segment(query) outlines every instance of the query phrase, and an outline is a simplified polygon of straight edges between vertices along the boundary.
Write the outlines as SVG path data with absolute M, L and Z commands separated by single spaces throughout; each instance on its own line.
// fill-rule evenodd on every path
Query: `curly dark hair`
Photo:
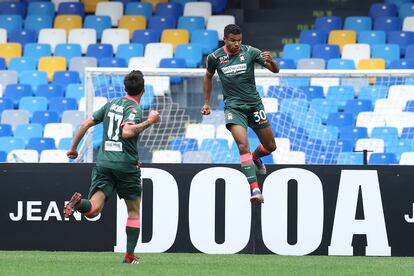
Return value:
M 240 27 L 238 25 L 234 24 L 228 24 L 224 29 L 224 38 L 228 38 L 228 37 L 230 34 L 237 35 L 242 33 L 242 31 Z
M 139 94 L 143 91 L 145 83 L 144 81 L 144 77 L 141 71 L 137 70 L 132 71 L 124 77 L 124 85 L 126 93 L 131 96 L 135 96 Z

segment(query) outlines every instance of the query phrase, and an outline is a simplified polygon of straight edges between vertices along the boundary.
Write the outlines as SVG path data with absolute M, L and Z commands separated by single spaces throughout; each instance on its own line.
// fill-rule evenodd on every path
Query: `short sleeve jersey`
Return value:
M 111 168 L 121 171 L 127 172 L 136 171 L 136 167 L 139 159 L 137 148 L 137 137 L 126 139 L 122 138 L 122 129 L 125 124 L 137 124 L 142 122 L 142 111 L 137 103 L 131 98 L 125 97 L 121 98 L 115 99 L 107 103 L 101 108 L 93 114 L 93 119 L 95 123 L 103 123 L 104 127 L 103 136 L 103 141 L 99 151 L 96 164 L 99 166 Z
M 241 104 L 255 104 L 260 101 L 260 97 L 256 89 L 254 71 L 254 62 L 264 66 L 264 61 L 260 54 L 262 53 L 259 49 L 246 45 L 241 45 L 239 52 L 235 54 L 227 53 L 223 46 L 209 55 L 207 59 L 207 68 L 208 72 L 213 73 L 217 71 L 222 84 L 224 100 L 227 106 L 237 106 Z

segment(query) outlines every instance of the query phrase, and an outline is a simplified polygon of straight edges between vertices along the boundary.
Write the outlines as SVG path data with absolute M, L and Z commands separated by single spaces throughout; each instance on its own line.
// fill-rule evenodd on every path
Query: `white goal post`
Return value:
M 323 163 L 319 158 L 326 159 L 326 164 L 336 164 L 332 161 L 338 153 L 337 144 L 329 140 L 340 140 L 339 133 L 341 127 L 333 128 L 326 124 L 329 113 L 319 113 L 311 107 L 316 104 L 310 100 L 308 92 L 304 87 L 311 86 L 322 87 L 323 98 L 332 98 L 333 102 L 337 101 L 338 107 L 337 111 L 343 112 L 347 98 L 340 95 L 334 96 L 333 87 L 346 87 L 353 90 L 353 99 L 360 99 L 360 95 L 366 97 L 366 88 L 384 87 L 387 91 L 385 97 L 372 98 L 372 110 L 365 112 L 366 120 L 355 118 L 353 125 L 367 127 L 370 134 L 373 127 L 388 126 L 393 122 L 398 129 L 400 135 L 402 127 L 410 127 L 409 116 L 403 118 L 406 122 L 401 125 L 394 121 L 404 112 L 405 105 L 411 98 L 412 92 L 400 95 L 398 91 L 388 95 L 388 91 L 396 91 L 398 86 L 405 86 L 404 92 L 414 90 L 414 70 L 281 70 L 277 75 L 265 69 L 255 69 L 256 85 L 262 90 L 261 94 L 265 107 L 266 113 L 273 114 L 269 120 L 279 124 L 274 130 L 276 137 L 290 139 L 289 152 L 305 152 L 305 163 Z M 186 112 L 187 109 L 196 110 L 201 108 L 200 102 L 189 102 L 181 103 L 189 90 L 202 101 L 202 80 L 205 74 L 205 68 L 193 69 L 182 69 L 158 68 L 152 69 L 142 68 L 146 84 L 152 85 L 156 101 L 148 107 L 157 109 L 158 105 L 170 106 L 165 116 L 167 120 L 172 119 L 171 124 L 157 129 L 153 136 L 147 136 L 147 144 L 151 150 L 168 150 L 168 141 L 177 136 L 183 136 L 183 132 L 173 132 L 192 123 L 201 123 L 200 118 L 196 119 Z M 120 95 L 114 92 L 114 88 L 123 90 L 122 81 L 124 76 L 130 72 L 132 68 L 85 68 L 85 117 L 90 116 L 96 108 L 96 96 L 102 96 L 110 99 Z M 91 130 L 81 150 L 80 162 L 93 162 L 93 134 Z M 216 73 L 212 96 L 221 100 L 220 83 Z M 289 154 L 282 154 L 277 158 L 273 155 L 274 163 L 298 163 L 298 161 L 280 158 L 281 155 L 288 158 Z M 181 76 L 185 80 L 174 84 L 169 81 Z M 321 140 L 323 145 L 314 145 L 314 140 Z M 376 101 L 381 98 L 386 102 L 376 105 Z M 165 138 L 161 140 L 153 140 L 157 135 Z M 330 138 L 330 131 L 334 131 L 334 138 Z M 300 131 L 292 135 L 293 128 Z M 183 94 L 182 98 L 177 97 L 178 92 Z M 396 109 L 392 104 L 401 104 Z M 212 109 L 221 109 L 216 104 Z M 288 115 L 280 117 L 281 112 Z M 101 94 L 96 93 L 98 87 Z M 286 123 L 286 128 L 281 127 Z

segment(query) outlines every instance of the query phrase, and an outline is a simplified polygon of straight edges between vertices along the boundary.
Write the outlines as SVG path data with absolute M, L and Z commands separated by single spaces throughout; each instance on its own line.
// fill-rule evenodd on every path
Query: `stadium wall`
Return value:
M 250 253 L 257 254 L 310 255 L 414 256 L 413 217 L 413 166 L 268 166 L 268 176 L 259 179 L 263 186 L 265 202 L 262 206 L 249 204 L 249 188 L 244 176 L 237 165 L 218 166 L 191 164 L 152 164 L 151 167 L 141 169 L 144 186 L 142 208 L 142 232 L 136 252 L 202 252 L 212 254 Z M 62 218 L 61 209 L 74 191 L 87 192 L 92 164 L 0 164 L 0 182 L 2 186 L 0 221 L 2 232 L 0 239 L 0 250 L 54 250 L 123 251 L 125 247 L 125 232 L 126 208 L 121 200 L 112 198 L 105 207 L 101 217 L 92 221 L 80 216 L 67 220 Z

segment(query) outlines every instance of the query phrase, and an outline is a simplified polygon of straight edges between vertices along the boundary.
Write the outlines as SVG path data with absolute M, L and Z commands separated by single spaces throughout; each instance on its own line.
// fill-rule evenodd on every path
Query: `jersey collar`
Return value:
M 124 97 L 127 99 L 133 101 L 138 105 L 139 105 L 139 101 L 138 101 L 133 97 L 128 95 Z
M 233 53 L 229 51 L 228 50 L 225 45 L 224 47 L 223 45 L 223 49 L 226 54 L 231 55 L 235 55 L 239 53 L 241 48 L 241 46 L 237 52 Z

